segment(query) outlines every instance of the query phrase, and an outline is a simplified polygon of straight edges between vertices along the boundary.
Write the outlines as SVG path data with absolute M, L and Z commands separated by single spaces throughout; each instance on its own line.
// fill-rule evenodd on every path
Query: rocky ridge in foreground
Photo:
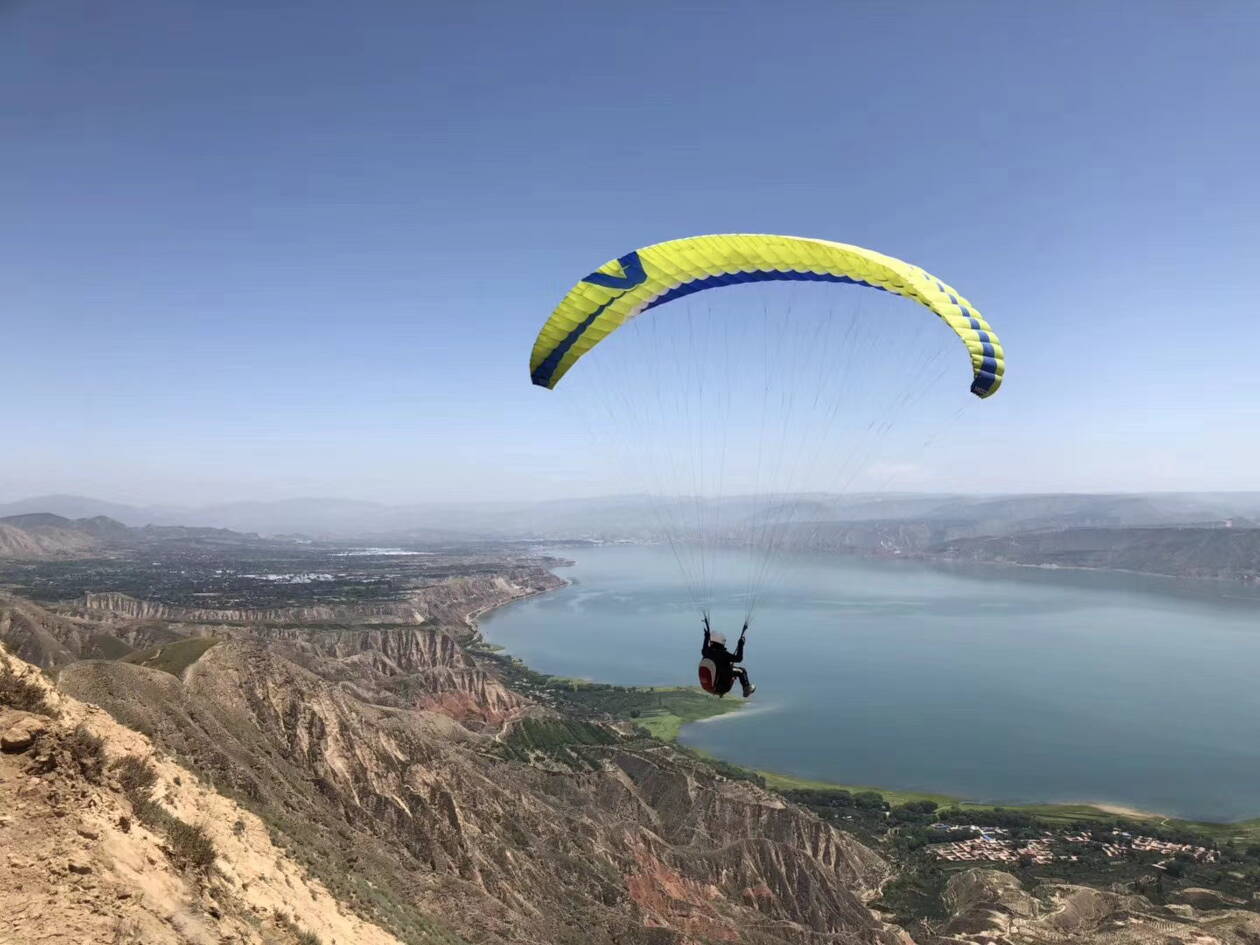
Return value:
M 272 841 L 269 826 L 246 808 L 209 787 L 135 731 L 118 724 L 105 711 L 62 695 L 33 667 L 6 654 L 0 646 L 0 689 L 6 696 L 0 706 L 0 942 L 75 945 L 90 943 L 309 945 L 310 941 L 398 945 L 399 939 L 350 911 L 315 877 Z M 148 770 L 151 784 L 126 791 L 127 771 Z

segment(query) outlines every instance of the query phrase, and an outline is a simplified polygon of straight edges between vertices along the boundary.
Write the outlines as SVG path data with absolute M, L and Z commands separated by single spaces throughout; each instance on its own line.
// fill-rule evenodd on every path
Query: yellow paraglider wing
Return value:
M 1001 385 L 1005 359 L 1000 341 L 972 305 L 955 290 L 916 266 L 860 247 L 818 239 L 772 235 L 732 234 L 700 236 L 654 244 L 610 261 L 577 283 L 542 327 L 531 355 L 531 377 L 535 385 L 553 389 L 575 362 L 616 329 L 643 311 L 699 291 L 720 286 L 763 281 L 820 281 L 863 285 L 901 295 L 925 306 L 947 323 L 969 349 L 973 373 L 972 392 L 982 398 L 992 395 Z

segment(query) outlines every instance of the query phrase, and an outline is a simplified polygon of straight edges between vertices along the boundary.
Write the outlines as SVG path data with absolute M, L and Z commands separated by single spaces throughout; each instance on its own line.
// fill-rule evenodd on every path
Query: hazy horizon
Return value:
M 1260 6 L 1239 2 L 1062 3 L 1036 10 L 995 2 L 793 3 L 776 13 L 754 2 L 669 4 L 667 31 L 657 16 L 561 0 L 541 5 L 432 3 L 212 5 L 146 0 L 113 7 L 72 0 L 0 6 L 1 263 L 8 313 L 0 502 L 63 493 L 140 506 L 339 497 L 390 504 L 594 497 L 633 491 L 611 462 L 593 463 L 588 435 L 570 409 L 581 378 L 554 392 L 531 387 L 526 362 L 537 329 L 572 283 L 605 260 L 651 242 L 708 232 L 782 232 L 855 243 L 910 260 L 958 285 L 1000 332 L 1010 363 L 999 395 L 969 406 L 965 424 L 923 418 L 889 453 L 854 470 L 851 489 L 982 494 L 1217 492 L 1260 488 L 1260 334 L 1249 274 L 1260 251 L 1260 126 L 1242 117 L 1260 93 Z M 738 287 L 705 294 L 734 309 L 754 298 Z M 942 435 L 920 456 L 908 447 L 932 422 Z M 826 488 L 832 464 L 799 484 Z M 673 307 L 644 316 L 678 327 Z M 865 290 L 835 287 L 842 306 Z
M 586 503 L 609 502 L 631 499 L 658 501 L 662 498 L 693 498 L 628 491 L 544 499 L 490 497 L 459 499 L 415 499 L 391 502 L 340 495 L 292 495 L 266 499 L 254 497 L 203 502 L 188 499 L 166 502 L 136 502 L 109 496 L 68 493 L 0 494 L 0 510 L 12 505 L 37 503 L 43 500 L 71 500 L 144 509 L 206 509 L 220 506 L 331 502 L 379 506 L 389 508 L 433 508 L 500 505 L 529 506 L 573 501 Z M 1158 490 L 1042 491 L 992 491 L 916 490 L 897 489 L 880 492 L 853 491 L 844 493 L 819 491 L 744 493 L 698 496 L 706 502 L 737 502 L 741 500 L 773 498 L 794 499 L 812 497 L 858 502 L 867 500 L 964 497 L 969 501 L 1039 498 L 1239 496 L 1260 497 L 1260 489 L 1212 490 Z

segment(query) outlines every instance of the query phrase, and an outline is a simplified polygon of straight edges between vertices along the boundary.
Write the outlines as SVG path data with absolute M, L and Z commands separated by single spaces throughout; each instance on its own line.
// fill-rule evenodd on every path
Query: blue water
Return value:
M 907 562 L 806 554 L 785 559 L 784 575 L 760 602 L 745 660 L 759 689 L 745 712 L 685 727 L 682 741 L 739 764 L 843 783 L 940 792 L 988 802 L 1109 802 L 1196 819 L 1233 820 L 1260 815 L 1260 597 L 1240 588 L 1107 574 L 1019 569 L 949 570 Z M 701 633 L 697 616 L 668 547 L 604 546 L 563 550 L 578 563 L 561 572 L 575 583 L 563 590 L 502 608 L 481 621 L 485 636 L 543 672 L 632 685 L 694 684 Z M 734 581 L 714 588 L 721 600 L 714 626 L 736 637 L 744 605 Z M 712 562 L 710 573 L 744 575 L 747 565 L 740 551 Z

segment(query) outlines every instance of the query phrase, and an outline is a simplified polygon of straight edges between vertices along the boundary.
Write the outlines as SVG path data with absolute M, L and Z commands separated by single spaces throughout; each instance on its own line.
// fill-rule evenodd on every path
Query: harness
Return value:
M 718 669 L 716 663 L 708 657 L 703 657 L 700 662 L 698 668 L 699 685 L 706 692 L 720 696 L 724 693 L 718 689 Z M 705 611 L 703 620 L 706 631 L 710 629 L 709 615 Z M 746 619 L 741 632 L 741 642 L 748 629 L 748 622 Z
M 717 667 L 713 660 L 703 657 L 699 664 L 698 670 L 699 682 L 702 689 L 707 692 L 713 694 L 717 693 L 716 685 L 717 681 Z

